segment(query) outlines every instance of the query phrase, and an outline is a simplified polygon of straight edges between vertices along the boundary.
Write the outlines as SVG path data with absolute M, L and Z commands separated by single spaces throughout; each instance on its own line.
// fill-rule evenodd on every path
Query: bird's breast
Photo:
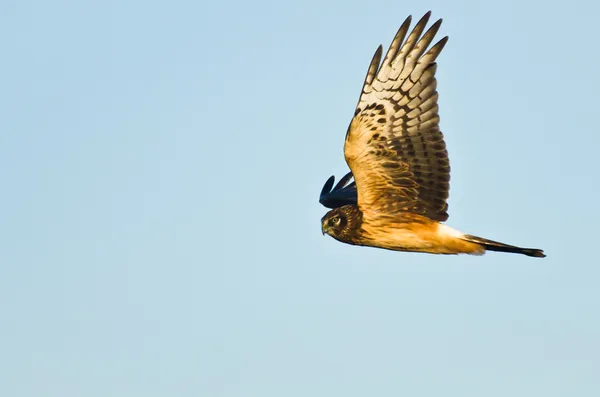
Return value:
M 371 213 L 363 213 L 363 221 L 361 231 L 361 235 L 366 245 L 396 250 L 419 251 L 430 249 L 434 243 L 438 223 L 420 215 L 405 213 L 394 215 Z

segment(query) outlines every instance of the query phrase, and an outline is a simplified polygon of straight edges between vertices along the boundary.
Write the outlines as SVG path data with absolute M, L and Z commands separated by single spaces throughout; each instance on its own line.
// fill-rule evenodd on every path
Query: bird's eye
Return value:
M 331 218 L 331 223 L 335 225 L 339 225 L 341 221 L 341 218 L 338 216 Z

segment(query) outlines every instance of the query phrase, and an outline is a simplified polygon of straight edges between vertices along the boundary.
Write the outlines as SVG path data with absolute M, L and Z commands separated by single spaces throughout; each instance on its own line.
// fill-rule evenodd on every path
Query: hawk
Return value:
M 379 46 L 370 64 L 354 115 L 346 134 L 344 149 L 345 159 L 351 171 L 334 186 L 334 177 L 329 178 L 321 192 L 320 202 L 331 209 L 322 219 L 322 232 L 344 243 L 395 250 L 436 254 L 465 254 L 482 255 L 486 250 L 522 254 L 534 257 L 546 257 L 541 249 L 517 247 L 462 233 L 442 223 L 448 219 L 448 205 L 450 170 L 448 154 L 439 123 L 435 72 L 437 67 L 436 59 L 448 41 L 447 35 L 429 48 L 443 20 L 438 20 L 423 34 L 432 12 L 427 12 L 408 34 L 412 17 L 407 18 L 399 29 L 382 61 L 382 46 Z

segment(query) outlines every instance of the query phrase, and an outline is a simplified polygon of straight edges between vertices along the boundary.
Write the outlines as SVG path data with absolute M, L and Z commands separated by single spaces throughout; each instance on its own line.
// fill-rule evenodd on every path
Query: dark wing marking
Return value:
M 352 178 L 352 173 L 349 172 L 333 187 L 336 178 L 332 175 L 326 182 L 322 189 L 319 200 L 320 203 L 326 207 L 331 208 L 337 208 L 349 204 L 357 204 L 357 194 L 355 182 L 349 183 Z
M 358 192 L 358 204 L 362 211 L 373 211 L 387 213 L 410 212 L 426 216 L 436 221 L 444 221 L 448 218 L 446 201 L 449 195 L 450 166 L 443 136 L 439 128 L 439 122 L 435 73 L 437 58 L 447 41 L 447 37 L 443 38 L 426 52 L 441 24 L 441 19 L 437 21 L 422 35 L 430 16 L 429 11 L 415 26 L 406 39 L 412 17 L 407 18 L 400 28 L 380 66 L 382 47 L 378 48 L 369 67 L 355 115 L 347 132 L 345 144 L 345 157 L 355 179 Z

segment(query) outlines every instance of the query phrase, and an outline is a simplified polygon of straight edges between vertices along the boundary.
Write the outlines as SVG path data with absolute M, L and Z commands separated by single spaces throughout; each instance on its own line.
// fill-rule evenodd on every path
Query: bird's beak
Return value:
M 324 222 L 322 225 L 322 234 L 325 235 L 326 233 L 326 228 Z

